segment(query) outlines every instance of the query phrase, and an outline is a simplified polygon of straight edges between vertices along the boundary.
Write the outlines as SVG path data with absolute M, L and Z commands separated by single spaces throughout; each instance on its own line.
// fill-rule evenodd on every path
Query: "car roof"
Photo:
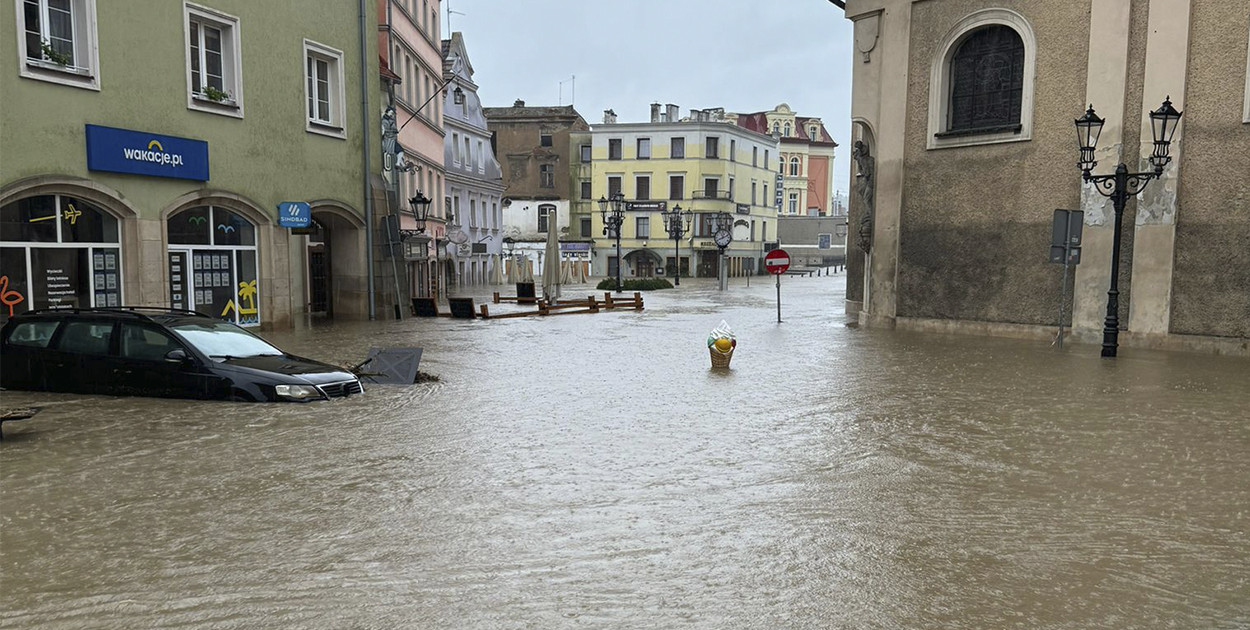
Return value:
M 162 325 L 205 320 L 219 321 L 196 311 L 160 307 L 138 306 L 122 306 L 120 307 L 73 308 L 59 308 L 37 309 L 15 314 L 10 320 L 15 322 L 30 319 L 59 319 L 69 316 L 85 316 L 96 318 L 121 319 L 139 321 L 146 321 Z

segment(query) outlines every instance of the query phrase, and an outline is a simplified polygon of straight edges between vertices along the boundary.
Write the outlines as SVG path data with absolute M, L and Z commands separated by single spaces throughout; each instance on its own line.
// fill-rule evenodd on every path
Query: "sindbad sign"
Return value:
M 208 145 L 205 141 L 96 125 L 86 124 L 87 165 L 89 170 L 204 181 L 209 180 Z

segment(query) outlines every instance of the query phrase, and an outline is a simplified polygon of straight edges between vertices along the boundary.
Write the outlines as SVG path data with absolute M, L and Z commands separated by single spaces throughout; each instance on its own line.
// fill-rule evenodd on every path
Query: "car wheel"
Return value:
M 234 389 L 231 393 L 229 400 L 233 402 L 256 402 L 256 399 L 245 391 L 238 389 Z

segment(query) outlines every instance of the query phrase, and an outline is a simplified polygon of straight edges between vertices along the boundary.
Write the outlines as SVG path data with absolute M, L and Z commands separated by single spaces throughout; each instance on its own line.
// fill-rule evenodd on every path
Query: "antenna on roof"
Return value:
M 447 12 L 447 29 L 448 39 L 450 39 L 450 35 L 453 31 L 451 21 L 451 17 L 453 14 L 464 15 L 468 14 L 461 12 L 452 10 L 450 0 L 446 0 Z
M 563 106 L 563 91 L 562 91 L 564 83 L 571 83 L 571 105 L 575 105 L 575 75 L 571 75 L 570 79 L 565 80 L 558 82 L 560 90 L 559 104 Z

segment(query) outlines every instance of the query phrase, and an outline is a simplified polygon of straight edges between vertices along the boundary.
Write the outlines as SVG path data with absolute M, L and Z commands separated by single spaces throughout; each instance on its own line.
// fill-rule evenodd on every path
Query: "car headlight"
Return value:
M 316 388 L 312 386 L 300 385 L 275 385 L 275 393 L 280 397 L 296 400 L 318 399 L 323 397 L 321 392 Z

